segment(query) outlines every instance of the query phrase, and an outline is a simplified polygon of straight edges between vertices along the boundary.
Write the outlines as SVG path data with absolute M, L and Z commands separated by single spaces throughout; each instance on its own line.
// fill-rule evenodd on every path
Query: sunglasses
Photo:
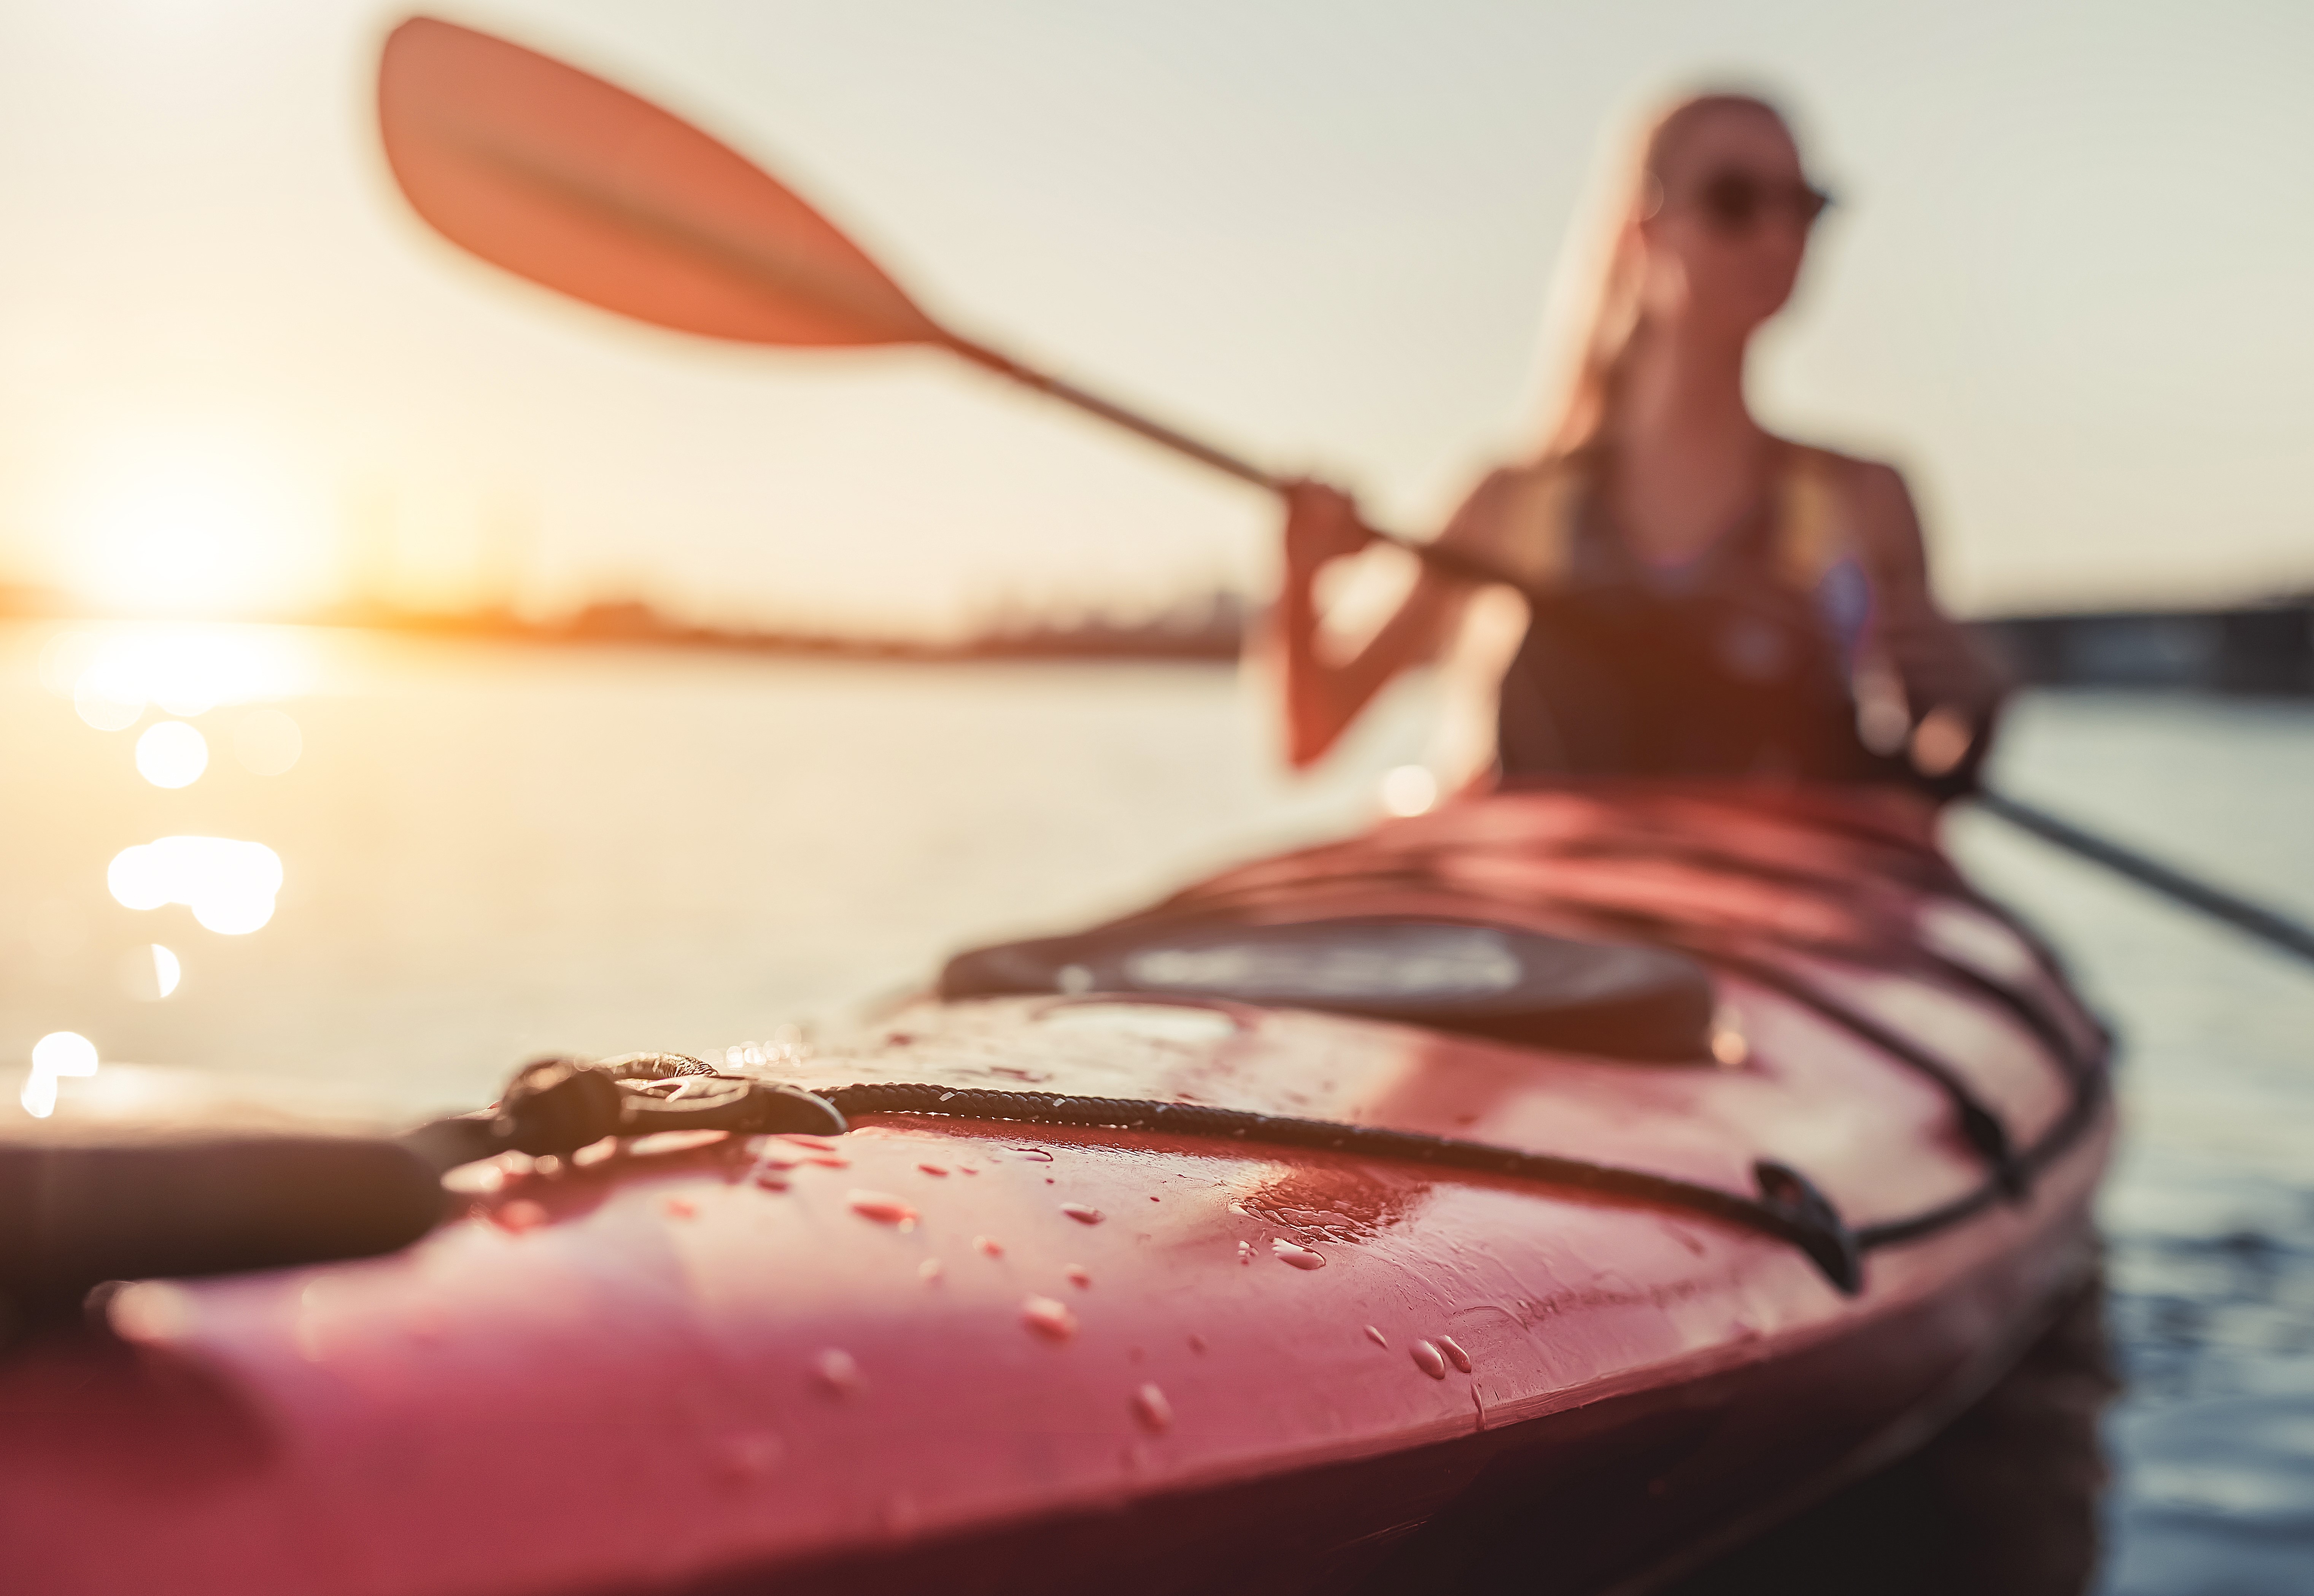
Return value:
M 1771 213 L 1783 212 L 1805 228 L 1811 226 L 1833 201 L 1829 194 L 1805 182 L 1786 182 L 1769 180 L 1738 170 L 1724 170 L 1709 176 L 1695 190 L 1691 202 L 1715 229 L 1727 234 L 1747 234 Z

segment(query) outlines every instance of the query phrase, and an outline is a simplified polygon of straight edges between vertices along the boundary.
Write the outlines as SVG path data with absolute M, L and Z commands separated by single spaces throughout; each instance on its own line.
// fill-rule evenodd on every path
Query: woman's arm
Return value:
M 1962 626 L 1939 609 L 1930 580 L 1923 535 L 1914 503 L 1900 472 L 1886 464 L 1859 462 L 1853 465 L 1849 486 L 1857 532 L 1873 577 L 1876 601 L 1872 643 L 1901 681 L 1916 729 L 1910 753 L 1923 774 L 1937 779 L 1982 757 L 1985 734 L 2010 685 L 2006 675 Z
M 1400 672 L 1435 657 L 1451 637 L 1472 590 L 1471 585 L 1442 575 L 1426 562 L 1406 598 L 1361 649 L 1346 659 L 1329 658 L 1322 639 L 1314 586 L 1319 569 L 1333 560 L 1358 551 L 1373 540 L 1348 497 L 1324 484 L 1304 481 L 1289 489 L 1284 581 L 1274 621 L 1276 646 L 1281 648 L 1289 761 L 1295 769 L 1308 768 L 1324 755 L 1384 685 Z M 1449 532 L 1466 526 L 1484 489 L 1458 515 Z

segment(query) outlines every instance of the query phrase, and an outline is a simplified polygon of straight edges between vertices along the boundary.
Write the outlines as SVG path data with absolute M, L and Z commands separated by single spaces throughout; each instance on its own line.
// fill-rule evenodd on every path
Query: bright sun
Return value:
M 63 578 L 75 594 L 111 610 L 145 613 L 266 614 L 309 604 L 325 591 L 334 546 L 327 519 L 298 492 L 295 477 L 273 454 L 246 437 L 189 431 L 118 439 L 91 455 L 75 472 L 56 517 Z

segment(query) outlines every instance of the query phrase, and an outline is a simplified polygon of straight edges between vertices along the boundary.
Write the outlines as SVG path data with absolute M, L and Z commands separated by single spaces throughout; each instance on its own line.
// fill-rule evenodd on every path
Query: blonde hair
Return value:
M 1550 460 L 1568 455 L 1597 441 L 1610 416 L 1616 388 L 1641 330 L 1639 223 L 1659 201 L 1661 173 L 1669 153 L 1705 116 L 1732 109 L 1764 114 L 1789 130 L 1789 121 L 1773 103 L 1753 93 L 1718 91 L 1688 95 L 1659 107 L 1630 136 L 1610 145 L 1610 159 L 1594 176 L 1592 194 L 1564 248 L 1546 305 L 1544 331 L 1545 420 L 1539 459 Z

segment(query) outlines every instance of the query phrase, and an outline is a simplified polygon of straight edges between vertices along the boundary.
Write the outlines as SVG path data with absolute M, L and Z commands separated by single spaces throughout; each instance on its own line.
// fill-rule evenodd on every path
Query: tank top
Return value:
M 1850 678 L 1855 646 L 1870 611 L 1869 584 L 1860 565 L 1833 546 L 1821 477 L 1810 458 L 1792 452 L 1778 472 L 1775 490 L 1692 558 L 1672 566 L 1645 560 L 1615 529 L 1596 485 L 1599 462 L 1577 457 L 1562 464 L 1561 491 L 1542 494 L 1533 533 L 1546 539 L 1549 578 L 1528 590 L 1532 619 L 1501 686 L 1497 739 L 1505 778 L 1568 776 L 1742 777 L 1834 781 L 1905 780 L 1903 764 L 1868 750 L 1859 734 Z

